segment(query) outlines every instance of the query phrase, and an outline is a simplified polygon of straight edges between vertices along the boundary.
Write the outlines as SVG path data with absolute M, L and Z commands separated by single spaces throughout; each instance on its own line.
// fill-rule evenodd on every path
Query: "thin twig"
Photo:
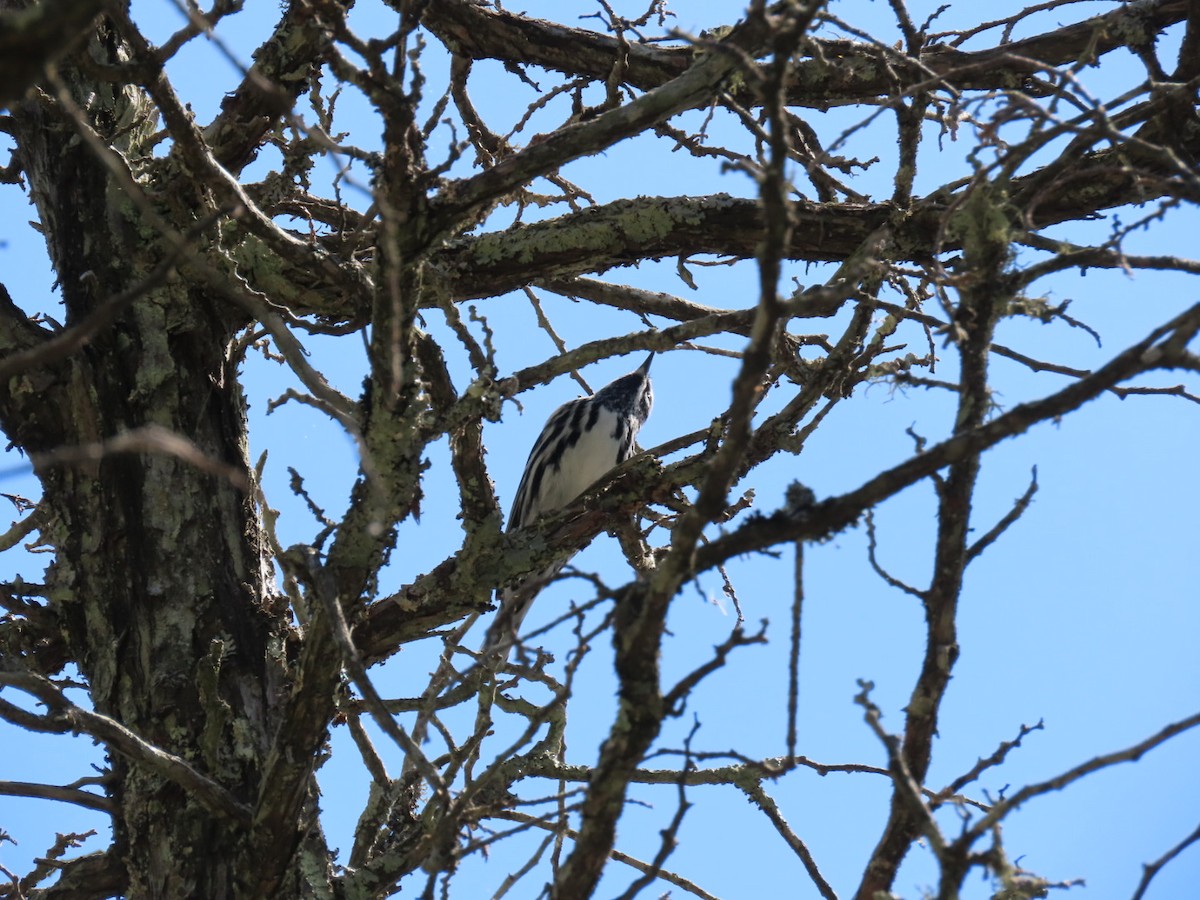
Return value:
M 765 790 L 758 779 L 746 782 L 741 782 L 737 785 L 747 796 L 766 816 L 776 830 L 801 861 L 821 896 L 829 900 L 837 900 L 837 894 L 819 870 L 815 860 L 806 844 L 795 832 L 783 816 L 774 800 Z
M 409 760 L 439 798 L 447 798 L 447 787 L 437 770 L 429 761 L 420 748 L 388 712 L 382 699 L 367 674 L 365 665 L 353 641 L 337 591 L 333 574 L 329 569 L 322 565 L 313 557 L 311 561 L 313 584 L 324 609 L 330 630 L 341 652 L 343 665 L 363 698 L 364 704 L 377 725 L 403 750 Z
M 559 832 L 574 841 L 578 838 L 579 832 L 539 818 L 511 810 L 497 812 L 495 817 L 520 822 L 533 827 Z M 659 869 L 656 874 L 657 878 L 672 884 L 688 893 L 706 900 L 720 900 L 716 896 L 706 891 L 698 885 L 678 874 L 665 869 Z M 609 858 L 629 866 L 643 873 L 652 872 L 652 865 L 619 850 L 613 849 L 608 852 Z
M 46 723 L 46 730 L 61 732 L 78 730 L 100 740 L 131 760 L 178 784 L 214 813 L 242 827 L 249 827 L 252 817 L 250 809 L 238 801 L 221 785 L 196 769 L 188 762 L 146 741 L 115 720 L 96 712 L 79 707 L 66 698 L 55 684 L 46 678 L 28 673 L 0 672 L 0 686 L 10 686 L 30 693 L 52 710 L 47 716 L 36 717 Z
M 205 452 L 191 440 L 160 425 L 147 425 L 126 431 L 106 439 L 85 444 L 64 446 L 45 452 L 30 454 L 30 463 L 34 471 L 50 467 L 99 462 L 109 455 L 126 453 L 137 454 L 156 454 L 172 456 L 201 471 L 226 480 L 239 490 L 248 491 L 250 484 L 245 471 Z M 23 466 L 0 472 L 0 477 L 29 468 Z
M 1200 825 L 1193 832 L 1156 860 L 1143 866 L 1143 874 L 1131 900 L 1142 900 L 1152 880 L 1164 866 L 1190 846 L 1200 840 Z
M 69 787 L 16 781 L 0 781 L 0 795 L 18 796 L 59 801 L 111 814 L 117 810 L 115 804 L 107 798 L 85 791 Z

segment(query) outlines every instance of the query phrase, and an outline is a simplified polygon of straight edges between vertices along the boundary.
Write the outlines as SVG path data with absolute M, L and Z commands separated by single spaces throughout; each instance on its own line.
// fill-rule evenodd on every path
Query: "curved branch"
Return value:
M 711 254 L 752 259 L 764 232 L 760 201 L 720 193 L 695 197 L 643 197 L 619 200 L 545 221 L 455 241 L 434 258 L 449 280 L 451 293 L 458 299 L 498 295 L 536 280 L 560 278 L 642 261 L 688 254 Z M 827 204 L 795 200 L 791 211 L 792 233 L 786 249 L 788 258 L 818 261 L 842 261 L 860 247 L 864 239 L 895 213 L 890 204 Z M 931 247 L 936 233 L 935 207 L 929 206 L 927 215 L 910 217 L 905 245 Z
M 0 686 L 10 686 L 28 692 L 51 709 L 47 716 L 32 716 L 46 725 L 43 730 L 62 732 L 80 731 L 102 741 L 135 763 L 139 764 L 180 785 L 212 812 L 239 825 L 250 825 L 250 811 L 233 797 L 224 787 L 193 767 L 189 762 L 148 742 L 112 718 L 77 706 L 64 696 L 53 682 L 39 676 L 0 671 Z
M 707 47 L 707 52 L 679 76 L 628 103 L 600 114 L 589 120 L 565 126 L 478 174 L 451 184 L 431 205 L 432 236 L 452 234 L 463 221 L 470 222 L 491 203 L 537 177 L 547 175 L 565 163 L 601 151 L 626 138 L 634 136 L 682 111 L 709 103 L 730 77 L 765 44 L 771 33 L 765 18 L 756 16 L 739 23 L 724 40 Z
M 743 526 L 697 549 L 695 572 L 711 569 L 735 556 L 759 551 L 781 543 L 802 539 L 824 539 L 854 524 L 864 511 L 969 454 L 978 453 L 1037 424 L 1077 408 L 1134 375 L 1171 363 L 1162 357 L 1160 344 L 1194 335 L 1200 328 L 1200 304 L 1195 305 L 1118 355 L 1090 375 L 1044 398 L 1019 405 L 974 429 L 956 435 L 875 476 L 860 487 L 806 509 L 785 509 L 768 516 L 751 517 Z
M 1138 743 L 1119 751 L 1098 756 L 1043 782 L 1026 785 L 1008 797 L 997 801 L 987 813 L 977 821 L 958 838 L 956 843 L 968 846 L 1003 821 L 1006 816 L 1032 798 L 1054 791 L 1058 791 L 1091 773 L 1120 763 L 1137 761 L 1146 753 L 1182 733 L 1200 726 L 1200 712 L 1166 726 L 1155 734 Z
M 1142 876 L 1131 900 L 1142 900 L 1150 883 L 1162 868 L 1188 847 L 1200 840 L 1200 825 L 1193 832 L 1153 862 L 1144 864 Z
M 538 280 L 559 279 L 652 259 L 698 254 L 753 258 L 764 233 L 760 202 L 720 193 L 702 196 L 626 198 L 540 222 L 455 240 L 432 258 L 445 275 L 452 297 L 464 299 L 499 295 Z M 1157 155 L 1139 146 L 1117 145 L 1061 165 L 1056 162 L 1012 181 L 1013 213 L 1024 227 L 1044 228 L 1061 222 L 1094 218 L 1097 212 L 1132 203 L 1144 203 L 1184 188 L 1171 179 L 1178 174 Z M 903 215 L 890 203 L 826 203 L 796 199 L 791 203 L 791 231 L 785 254 L 791 260 L 843 262 L 856 252 L 870 235 L 886 223 L 893 227 L 893 260 L 923 262 L 935 251 L 956 251 L 961 244 L 942 234 L 942 219 L 962 194 L 935 194 L 919 200 Z M 1188 152 L 1200 156 L 1200 135 L 1182 136 Z
M 848 40 L 808 39 L 808 58 L 793 65 L 785 88 L 787 105 L 824 108 L 836 102 L 848 103 L 895 95 L 918 85 L 943 83 L 951 91 L 1009 89 L 1045 69 L 1104 55 L 1188 18 L 1188 0 L 1156 0 L 1128 6 L 1041 34 L 978 51 L 963 51 L 944 45 L 925 46 L 915 58 L 903 56 L 889 47 Z M 570 75 L 590 77 L 603 83 L 609 76 L 619 53 L 626 52 L 625 83 L 649 91 L 684 73 L 696 56 L 693 46 L 663 47 L 635 42 L 623 48 L 613 36 L 564 26 L 458 0 L 429 3 L 421 22 L 457 54 L 475 59 L 490 58 L 509 63 L 535 65 Z M 756 98 L 746 90 L 736 94 L 739 101 L 755 102 Z
M 372 605 L 354 631 L 354 640 L 369 665 L 388 657 L 402 644 L 479 610 L 470 601 L 481 578 L 499 585 L 544 565 L 542 550 L 549 559 L 558 549 L 580 548 L 606 527 L 619 512 L 631 512 L 644 505 L 665 502 L 680 483 L 689 483 L 695 474 L 695 460 L 685 460 L 663 471 L 655 458 L 644 454 L 621 467 L 572 506 L 532 527 L 500 538 L 498 543 L 466 546 L 396 594 Z M 1168 363 L 1157 350 L 1159 343 L 1200 329 L 1200 307 L 1198 303 L 1086 377 L 1047 397 L 1017 406 L 976 429 L 957 435 L 885 471 L 850 492 L 805 508 L 786 508 L 767 516 L 751 516 L 741 527 L 697 548 L 693 572 L 710 570 L 736 556 L 757 552 L 784 542 L 825 539 L 853 525 L 865 511 L 967 454 L 980 452 L 1037 424 L 1075 409 L 1132 376 Z
M 220 114 L 202 131 L 217 163 L 234 174 L 254 160 L 264 137 L 291 108 L 302 92 L 307 89 L 332 32 L 343 25 L 345 12 L 352 2 L 335 0 L 323 3 L 286 3 L 284 14 L 271 36 L 253 54 L 254 62 L 238 87 L 223 100 Z
M 111 814 L 115 809 L 115 804 L 107 798 L 85 791 L 70 787 L 35 783 L 11 781 L 0 781 L 0 795 L 15 796 L 51 800 L 68 803 Z
M 111 850 L 92 853 L 58 864 L 58 880 L 52 885 L 37 893 L 38 900 L 101 900 L 126 894 L 129 888 L 129 878 L 120 854 Z

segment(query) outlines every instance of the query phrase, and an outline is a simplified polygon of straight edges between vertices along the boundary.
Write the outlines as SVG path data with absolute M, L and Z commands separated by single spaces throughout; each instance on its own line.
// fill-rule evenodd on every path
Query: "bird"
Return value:
M 531 524 L 540 517 L 567 506 L 608 473 L 635 454 L 635 438 L 651 412 L 654 397 L 649 372 L 654 356 L 653 351 L 639 368 L 612 381 L 590 396 L 578 398 L 560 406 L 548 419 L 530 453 L 508 519 L 506 531 L 511 533 Z M 485 653 L 507 654 L 515 642 L 519 629 L 537 594 L 567 562 L 568 557 L 502 591 L 499 610 L 488 631 L 483 648 Z

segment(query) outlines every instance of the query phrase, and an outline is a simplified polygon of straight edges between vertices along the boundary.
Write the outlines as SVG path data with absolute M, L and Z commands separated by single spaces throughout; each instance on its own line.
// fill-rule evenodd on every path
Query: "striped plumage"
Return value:
M 633 456 L 635 438 L 650 413 L 654 396 L 648 372 L 654 353 L 636 370 L 613 381 L 592 395 L 565 403 L 550 416 L 530 454 L 509 516 L 507 531 L 514 531 L 531 524 L 542 515 L 567 506 L 616 466 Z M 510 647 L 537 592 L 567 563 L 566 558 L 503 592 L 500 609 L 488 633 L 484 648 L 494 649 Z

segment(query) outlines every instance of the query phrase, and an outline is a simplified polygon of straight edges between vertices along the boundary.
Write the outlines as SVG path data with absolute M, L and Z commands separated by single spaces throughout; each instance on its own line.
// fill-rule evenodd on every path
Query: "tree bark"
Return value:
M 240 318 L 198 286 L 177 278 L 145 291 L 82 350 L 63 361 L 31 368 L 4 384 L 0 399 L 4 427 L 37 461 L 49 524 L 43 529 L 57 553 L 46 579 L 51 602 L 70 651 L 90 685 L 94 709 L 219 783 L 240 805 L 254 806 L 263 761 L 279 723 L 287 629 L 272 600 L 273 578 L 249 480 L 244 402 L 226 351 Z M 124 194 L 115 177 L 67 119 L 90 96 L 102 98 L 88 127 L 121 151 L 107 158 L 114 166 L 149 164 L 138 123 L 149 112 L 144 96 L 135 89 L 89 79 L 73 66 L 62 66 L 57 102 L 25 101 L 12 109 L 21 162 L 46 233 L 70 328 L 146 277 L 164 252 L 154 221 Z M 230 823 L 161 773 L 112 753 L 115 847 L 129 880 L 123 891 L 131 896 L 231 898 L 239 894 L 236 876 L 246 822 Z M 221 476 L 154 447 L 81 460 L 70 448 L 98 448 L 117 435 L 138 433 L 150 425 L 184 437 L 222 470 L 243 473 L 241 481 Z M 9 303 L 2 312 L 5 350 L 35 348 L 51 336 L 29 325 L 21 311 Z M 198 197 L 176 196 L 155 205 L 155 212 L 181 231 L 203 206 Z M 99 62 L 116 62 L 121 42 L 102 27 L 88 50 Z

